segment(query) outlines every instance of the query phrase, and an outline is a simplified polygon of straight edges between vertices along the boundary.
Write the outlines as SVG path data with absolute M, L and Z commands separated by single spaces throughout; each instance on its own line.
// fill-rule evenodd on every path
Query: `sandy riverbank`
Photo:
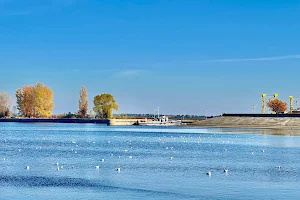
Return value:
M 223 117 L 217 117 L 192 123 L 190 126 L 212 127 L 236 128 L 253 128 L 274 129 L 299 129 L 300 131 L 300 118 L 294 117 L 227 117 L 221 116 Z

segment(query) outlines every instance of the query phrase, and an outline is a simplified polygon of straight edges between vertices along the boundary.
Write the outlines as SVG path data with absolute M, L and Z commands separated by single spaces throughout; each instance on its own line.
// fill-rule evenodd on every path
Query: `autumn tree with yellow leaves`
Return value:
M 105 93 L 104 94 L 98 95 L 94 97 L 94 107 L 93 109 L 97 114 L 99 116 L 102 118 L 112 118 L 113 116 L 113 110 L 118 110 L 118 106 L 115 100 L 113 95 Z
M 267 102 L 267 105 L 270 109 L 271 110 L 276 113 L 283 113 L 287 110 L 288 106 L 289 105 L 285 102 L 278 99 L 273 99 L 275 100 L 271 100 Z
M 54 105 L 53 100 L 53 93 L 51 89 L 43 84 L 44 83 L 37 83 L 33 85 L 26 85 L 16 91 L 17 106 L 17 110 L 18 108 L 20 114 L 25 117 L 34 117 L 38 118 L 45 117 L 49 117 L 51 116 Z

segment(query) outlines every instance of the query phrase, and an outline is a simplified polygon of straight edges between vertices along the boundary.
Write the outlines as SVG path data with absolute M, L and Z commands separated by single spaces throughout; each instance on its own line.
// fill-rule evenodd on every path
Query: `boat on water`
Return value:
M 161 116 L 157 118 L 156 117 L 153 121 L 149 121 L 147 120 L 138 122 L 138 124 L 136 125 L 145 126 L 180 126 L 182 122 L 181 120 L 169 120 L 167 116 Z

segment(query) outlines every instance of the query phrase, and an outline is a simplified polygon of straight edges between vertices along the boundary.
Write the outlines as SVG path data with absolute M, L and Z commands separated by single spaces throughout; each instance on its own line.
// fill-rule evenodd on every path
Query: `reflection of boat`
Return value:
M 156 118 L 152 121 L 150 121 L 146 120 L 142 122 L 138 122 L 138 125 L 145 126 L 180 126 L 181 124 L 181 120 L 169 120 L 168 117 L 164 116 L 162 116 L 157 118 Z

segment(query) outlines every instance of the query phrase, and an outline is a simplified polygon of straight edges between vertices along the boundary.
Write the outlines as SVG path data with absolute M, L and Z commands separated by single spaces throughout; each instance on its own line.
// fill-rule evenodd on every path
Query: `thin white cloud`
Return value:
M 3 15 L 8 16 L 23 16 L 32 14 L 32 11 L 11 11 L 13 12 L 3 13 Z
M 220 59 L 207 60 L 199 61 L 195 61 L 191 63 L 194 63 L 211 62 L 235 62 L 252 61 L 273 61 L 278 60 L 295 59 L 300 59 L 300 54 L 296 54 L 294 55 L 280 56 L 266 57 L 248 58 L 238 58 Z
M 120 72 L 119 72 L 114 75 L 114 77 L 123 78 L 135 76 L 137 76 L 141 75 L 141 73 L 145 72 L 142 70 L 125 70 Z
M 272 61 L 281 60 L 296 59 L 300 59 L 300 54 L 293 54 L 295 55 L 277 56 L 264 57 L 244 58 L 229 58 L 219 59 L 203 60 L 199 60 L 183 61 L 185 60 L 178 61 L 180 60 L 173 61 L 157 62 L 137 63 L 130 63 L 130 66 L 139 66 L 141 65 L 151 67 L 159 67 L 164 66 L 177 65 L 179 66 L 183 64 L 188 64 L 207 63 L 219 63 L 234 62 L 261 61 Z
M 36 0 L 20 2 L 18 4 L 18 0 L 0 0 L 0 16 L 21 16 L 28 15 L 36 13 L 42 13 L 59 11 L 61 8 L 70 6 L 76 3 L 81 0 L 43 0 L 45 1 Z

